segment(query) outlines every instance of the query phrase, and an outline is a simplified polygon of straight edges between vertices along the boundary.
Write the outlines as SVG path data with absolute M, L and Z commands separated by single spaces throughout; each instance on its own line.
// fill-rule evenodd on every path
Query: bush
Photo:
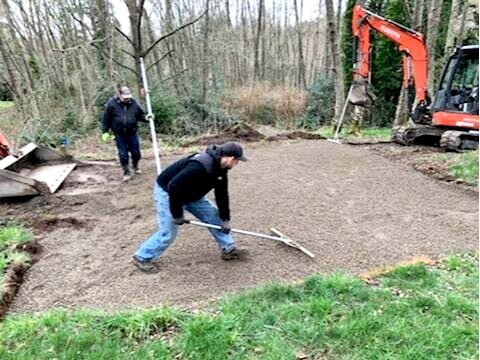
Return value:
M 228 128 L 238 121 L 238 117 L 235 115 L 231 115 L 221 108 L 216 98 L 212 98 L 207 104 L 202 104 L 200 100 L 195 98 L 188 98 L 184 103 L 185 114 L 190 120 L 189 124 L 185 124 L 184 128 L 187 135 L 196 135 L 211 131 L 216 132 Z
M 379 97 L 372 108 L 369 118 L 365 121 L 364 126 L 367 127 L 391 127 L 394 122 L 397 101 L 392 102 L 386 100 L 382 97 Z
M 254 124 L 273 125 L 280 125 L 286 127 L 290 127 L 294 125 L 297 118 L 301 116 L 305 111 L 306 93 L 301 89 L 290 87 L 271 87 L 261 84 L 257 84 L 253 86 L 238 88 L 223 96 L 220 102 L 220 106 L 226 113 L 237 115 L 243 121 Z
M 324 125 L 329 124 L 333 118 L 335 101 L 334 97 L 335 91 L 333 79 L 317 75 L 313 84 L 308 90 L 305 114 L 300 118 L 299 118 L 296 124 L 297 127 L 312 130 Z
M 155 125 L 157 133 L 168 134 L 175 134 L 179 132 L 179 125 L 176 120 L 181 115 L 182 109 L 180 102 L 173 96 L 166 92 L 160 91 L 152 95 L 151 98 L 152 111 L 155 116 Z
M 270 100 L 268 102 L 261 104 L 254 108 L 251 114 L 251 121 L 258 124 L 269 125 L 275 125 L 277 118 L 275 106 Z

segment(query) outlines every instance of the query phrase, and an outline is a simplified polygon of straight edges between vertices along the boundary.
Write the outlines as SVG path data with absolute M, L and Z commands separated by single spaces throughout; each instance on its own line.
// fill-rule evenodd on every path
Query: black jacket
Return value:
M 169 193 L 170 210 L 174 218 L 179 218 L 183 216 L 183 206 L 191 202 L 197 201 L 207 194 L 212 189 L 214 189 L 215 199 L 221 220 L 225 221 L 230 219 L 227 170 L 220 167 L 220 157 L 216 146 L 210 146 L 206 151 L 183 158 L 172 164 L 163 171 L 157 178 L 157 182 L 165 191 Z
M 108 132 L 109 128 L 116 134 L 121 136 L 124 135 L 131 135 L 136 133 L 139 121 L 146 122 L 144 119 L 144 112 L 141 106 L 133 99 L 128 103 L 123 103 L 117 96 L 113 96 L 106 104 L 102 122 L 102 132 Z

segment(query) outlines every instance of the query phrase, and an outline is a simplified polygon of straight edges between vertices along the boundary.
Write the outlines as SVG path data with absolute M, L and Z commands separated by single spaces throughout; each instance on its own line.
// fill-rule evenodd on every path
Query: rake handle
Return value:
M 243 230 L 235 229 L 231 229 L 231 232 L 247 235 L 259 237 L 278 241 L 283 242 L 290 242 L 291 240 L 284 238 L 273 236 Z M 216 229 L 219 230 L 221 229 L 221 226 L 201 222 L 192 220 L 186 220 L 186 223 L 198 226 Z

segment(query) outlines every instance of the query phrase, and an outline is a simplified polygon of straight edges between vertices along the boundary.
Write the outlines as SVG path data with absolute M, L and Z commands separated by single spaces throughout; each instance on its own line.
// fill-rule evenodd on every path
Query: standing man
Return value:
M 111 129 L 114 134 L 120 162 L 123 169 L 123 182 L 130 180 L 131 176 L 129 165 L 129 154 L 130 152 L 134 173 L 138 174 L 142 173 L 138 166 L 141 157 L 139 139 L 137 134 L 138 122 L 146 122 L 143 109 L 132 97 L 130 90 L 127 86 L 122 86 L 118 89 L 118 93 L 107 102 L 103 116 L 102 125 L 102 140 L 107 142 L 110 138 L 108 131 Z
M 184 210 L 186 210 L 203 222 L 221 226 L 221 230 L 208 228 L 221 251 L 221 259 L 226 260 L 238 259 L 244 255 L 244 251 L 238 249 L 230 233 L 230 215 L 227 172 L 238 164 L 239 160 L 246 161 L 241 145 L 235 142 L 228 142 L 221 145 L 211 145 L 205 151 L 182 158 L 165 169 L 157 178 L 154 188 L 154 199 L 156 206 L 156 213 L 159 229 L 142 244 L 133 257 L 134 264 L 144 272 L 158 272 L 158 266 L 152 261 L 161 256 L 176 238 L 179 226 L 187 222 L 184 217 Z M 213 188 L 218 209 L 205 196 Z

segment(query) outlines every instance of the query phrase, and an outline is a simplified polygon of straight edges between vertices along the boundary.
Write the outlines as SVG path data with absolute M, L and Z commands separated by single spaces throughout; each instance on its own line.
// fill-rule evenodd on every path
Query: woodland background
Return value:
M 353 55 L 353 39 L 351 33 L 351 10 L 356 1 L 303 0 L 126 0 L 120 5 L 108 0 L 0 0 L 0 101 L 14 101 L 15 106 L 9 117 L 14 121 L 15 129 L 7 127 L 7 118 L 2 119 L 0 126 L 7 136 L 14 132 L 18 142 L 32 141 L 54 145 L 66 137 L 73 142 L 85 135 L 99 133 L 99 121 L 104 105 L 119 85 L 127 84 L 143 103 L 143 95 L 139 58 L 145 58 L 157 131 L 161 134 L 178 137 L 222 130 L 240 122 L 312 130 L 338 119 L 352 75 Z M 433 94 L 446 59 L 457 45 L 478 44 L 478 2 L 467 0 L 375 0 L 364 2 L 364 7 L 380 15 L 422 32 L 426 36 L 430 62 L 429 89 Z M 389 127 L 393 124 L 401 88 L 402 71 L 401 56 L 392 42 L 373 32 L 373 46 L 372 83 L 378 99 L 375 107 L 366 115 L 363 126 Z M 122 15 L 116 8 L 126 5 L 128 16 Z

